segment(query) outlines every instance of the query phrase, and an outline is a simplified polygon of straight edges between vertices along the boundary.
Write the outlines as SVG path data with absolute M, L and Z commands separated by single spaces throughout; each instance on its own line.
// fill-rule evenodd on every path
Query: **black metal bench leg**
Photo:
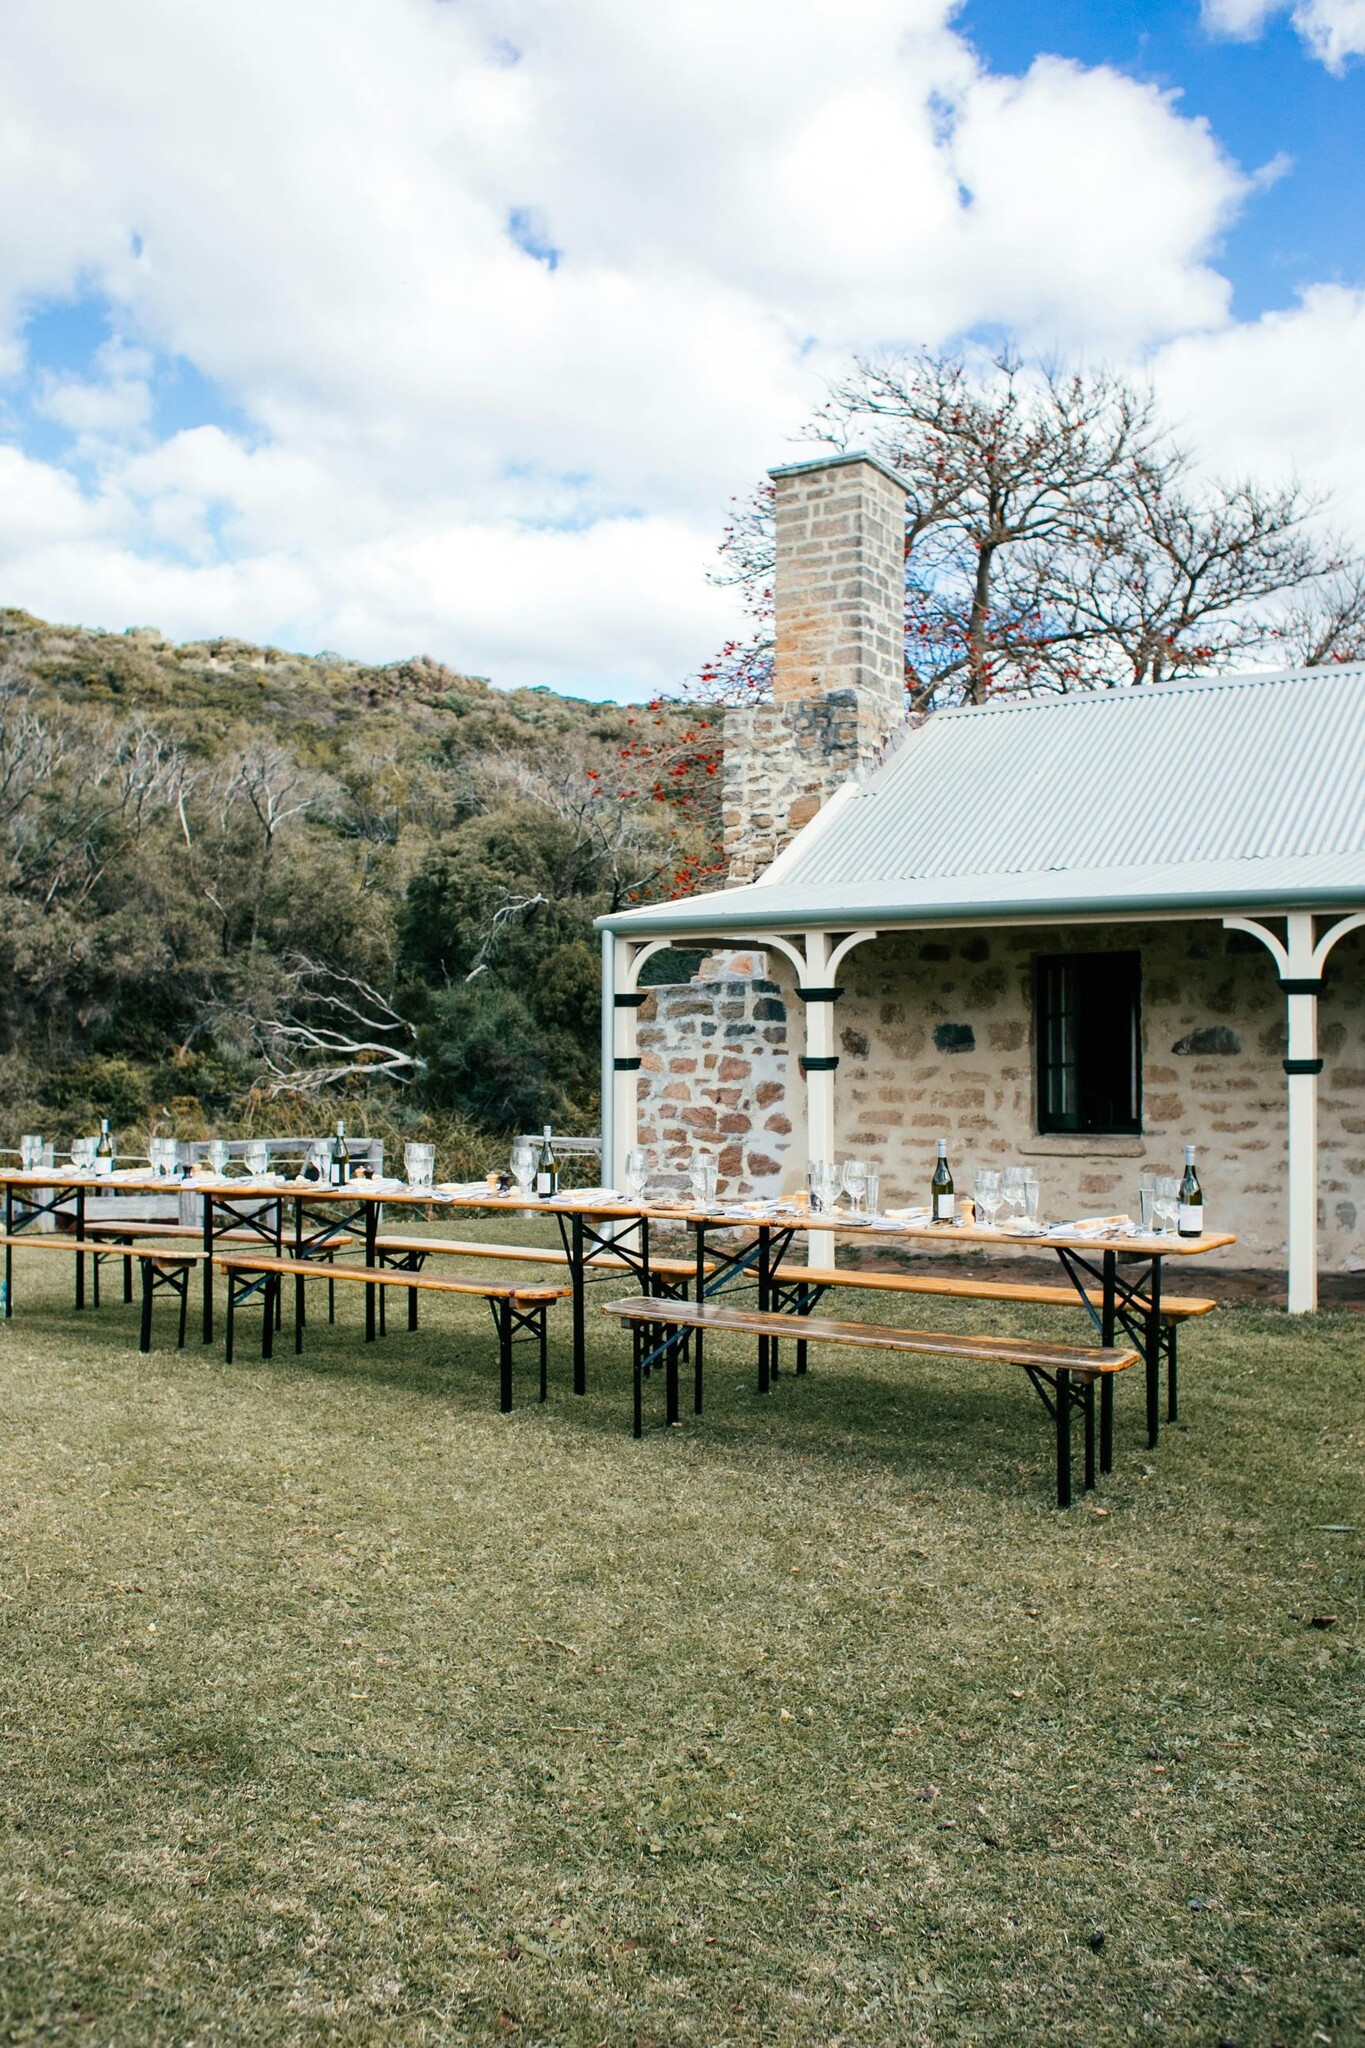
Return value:
M 92 1270 L 92 1304 L 96 1309 L 101 1306 L 100 1280 L 101 1255 L 97 1253 L 92 1256 L 91 1262 Z
M 1057 1464 L 1057 1500 L 1059 1508 L 1069 1508 L 1072 1503 L 1071 1472 L 1071 1375 L 1067 1368 L 1058 1368 L 1054 1382 Z
M 329 1277 L 328 1284 L 328 1318 L 329 1324 L 335 1324 L 335 1280 Z
M 539 1382 L 539 1399 L 543 1403 L 548 1399 L 548 1304 L 541 1303 L 536 1316 L 535 1329 L 538 1338 L 540 1375 Z
M 300 1272 L 295 1276 L 294 1287 L 294 1316 L 295 1322 L 294 1347 L 296 1355 L 301 1355 L 303 1347 L 303 1336 L 305 1325 L 306 1301 L 306 1280 Z M 329 1289 L 335 1285 L 329 1279 Z
M 125 1305 L 132 1304 L 134 1297 L 132 1271 L 133 1258 L 131 1253 L 126 1253 L 123 1260 L 123 1298 Z
M 142 1286 L 141 1323 L 139 1349 L 142 1354 L 149 1354 L 151 1347 L 152 1315 L 154 1278 L 152 1260 L 145 1258 L 140 1261 Z
M 497 1318 L 499 1337 L 500 1397 L 500 1408 L 503 1413 L 510 1412 L 513 1406 L 512 1333 L 511 1302 L 504 1300 L 497 1304 Z
M 233 1274 L 229 1272 L 227 1276 L 227 1296 L 225 1312 L 225 1363 L 230 1365 L 234 1360 L 235 1318 L 237 1283 Z
M 410 1287 L 407 1291 L 408 1311 L 408 1332 L 415 1332 L 418 1328 L 418 1290 Z
M 1101 1377 L 1100 1394 L 1100 1471 L 1105 1474 L 1113 1470 L 1113 1438 L 1114 1392 L 1113 1374 L 1106 1374 Z
M 695 1333 L 697 1340 L 694 1348 L 693 1363 L 693 1392 L 694 1414 L 700 1416 L 703 1411 L 703 1359 L 702 1332 L 699 1328 Z
M 1085 1490 L 1095 1490 L 1096 1479 L 1095 1379 L 1093 1375 L 1086 1378 L 1083 1391 L 1084 1449 Z
M 642 1374 L 644 1339 L 641 1325 L 632 1323 L 633 1355 L 633 1433 L 636 1439 L 642 1438 Z
M 272 1359 L 274 1350 L 275 1304 L 279 1288 L 279 1275 L 267 1274 L 265 1284 L 265 1291 L 261 1355 L 263 1360 Z
M 665 1387 L 666 1393 L 666 1421 L 669 1426 L 677 1426 L 679 1419 L 678 1328 L 667 1324 L 664 1334 L 666 1349 Z
M 1177 1348 L 1177 1326 L 1173 1323 L 1168 1326 L 1166 1333 L 1167 1361 L 1167 1422 L 1174 1425 L 1178 1419 L 1178 1371 Z
M 186 1343 L 190 1274 L 192 1269 L 187 1266 L 181 1269 L 179 1283 L 177 1290 L 179 1299 L 178 1337 L 177 1348 L 182 1351 Z

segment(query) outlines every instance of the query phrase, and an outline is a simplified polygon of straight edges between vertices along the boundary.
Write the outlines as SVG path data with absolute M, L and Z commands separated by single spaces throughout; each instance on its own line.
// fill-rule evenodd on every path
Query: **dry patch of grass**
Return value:
M 1362 1325 L 1226 1312 L 1184 1337 L 1187 1425 L 1145 1452 L 1136 1383 L 1120 1389 L 1119 1469 L 1092 1503 L 1060 1516 L 1050 1505 L 1048 1428 L 1022 1377 L 815 1352 L 811 1376 L 759 1401 L 744 1348 L 712 1344 L 703 1423 L 631 1442 L 624 1341 L 594 1313 L 590 1396 L 570 1394 L 566 1311 L 557 1317 L 550 1406 L 496 1414 L 493 1328 L 481 1304 L 424 1304 L 424 1331 L 365 1349 L 353 1300 L 297 1361 L 136 1352 L 132 1310 L 69 1313 L 67 1271 L 28 1254 L 18 1316 L 0 1332 L 0 1497 L 5 1545 L 0 1721 L 6 1851 L 0 1876 L 0 2039 L 118 2043 L 780 2044 L 1297 2043 L 1360 2041 L 1360 1759 L 1351 1692 L 1358 1673 Z

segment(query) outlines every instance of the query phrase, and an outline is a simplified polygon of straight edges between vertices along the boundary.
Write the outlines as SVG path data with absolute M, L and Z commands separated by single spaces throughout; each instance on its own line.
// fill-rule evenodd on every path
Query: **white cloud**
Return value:
M 1212 466 L 1225 474 L 1282 478 L 1295 473 L 1312 488 L 1330 496 L 1330 518 L 1357 537 L 1365 535 L 1365 475 L 1358 452 L 1365 443 L 1365 292 L 1324 285 L 1307 293 L 1296 307 L 1211 334 L 1181 338 L 1160 351 L 1151 367 L 1163 402 Z
M 1291 12 L 1292 24 L 1312 53 L 1333 73 L 1341 75 L 1351 57 L 1365 55 L 1365 0 L 1296 0 Z M 1285 10 L 1286 0 L 1203 0 L 1203 19 L 1212 32 L 1251 40 L 1260 34 L 1272 16 Z
M 643 691 L 677 680 L 709 652 L 728 614 L 702 574 L 730 496 L 785 453 L 827 370 L 850 351 L 1001 325 L 1043 344 L 1127 352 L 1227 326 L 1227 288 L 1215 265 L 1218 236 L 1249 188 L 1206 127 L 1157 90 L 1111 71 L 1040 59 L 1021 79 L 991 76 L 951 25 L 952 0 L 466 0 L 237 0 L 232 8 L 186 7 L 173 0 L 10 0 L 0 33 L 0 375 L 34 301 L 89 291 L 106 299 L 127 342 L 83 375 L 33 376 L 31 399 L 76 436 L 88 496 L 48 471 L 45 525 L 13 533 L 0 560 L 8 600 L 108 624 L 154 620 L 174 632 L 232 631 L 395 656 L 421 647 L 500 679 Z M 247 427 L 155 431 L 156 371 L 128 348 L 188 362 L 216 385 Z

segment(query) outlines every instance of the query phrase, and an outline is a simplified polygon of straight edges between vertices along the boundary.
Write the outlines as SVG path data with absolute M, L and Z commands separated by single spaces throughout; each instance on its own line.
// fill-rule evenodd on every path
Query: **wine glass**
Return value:
M 983 1217 L 988 1228 L 993 1228 L 1002 1200 L 1002 1177 L 999 1169 L 983 1168 L 977 1170 L 974 1177 L 973 1190 L 978 1215 Z
M 811 1161 L 807 1173 L 811 1212 L 816 1213 L 829 1213 L 833 1208 L 837 1183 L 834 1169 L 827 1161 Z
M 1018 1165 L 1013 1165 L 1003 1169 L 1001 1177 L 1002 1204 L 1005 1211 L 1004 1221 L 1006 1226 L 1022 1217 L 1025 1205 L 1024 1168 Z
M 643 1148 L 635 1147 L 626 1152 L 623 1167 L 624 1191 L 629 1201 L 639 1202 L 643 1196 L 649 1173 L 648 1155 Z
M 518 1139 L 513 1147 L 510 1161 L 512 1174 L 523 1197 L 528 1197 L 536 1172 L 536 1147 L 526 1139 Z
M 71 1163 L 74 1170 L 79 1173 L 87 1173 L 92 1172 L 96 1141 L 89 1137 L 76 1137 L 71 1140 Z
M 262 1178 L 269 1172 L 269 1152 L 267 1144 L 262 1141 L 253 1141 L 245 1147 L 245 1160 L 249 1177 Z
M 1159 1235 L 1174 1234 L 1177 1226 L 1178 1182 L 1174 1176 L 1158 1176 L 1155 1182 L 1154 1193 L 1155 1229 Z
M 841 1177 L 842 1188 L 849 1198 L 853 1215 L 861 1213 L 867 1187 L 868 1168 L 866 1162 L 855 1158 L 844 1161 Z
M 208 1159 L 214 1173 L 221 1177 L 226 1177 L 229 1152 L 228 1143 L 222 1140 L 212 1140 L 208 1147 Z

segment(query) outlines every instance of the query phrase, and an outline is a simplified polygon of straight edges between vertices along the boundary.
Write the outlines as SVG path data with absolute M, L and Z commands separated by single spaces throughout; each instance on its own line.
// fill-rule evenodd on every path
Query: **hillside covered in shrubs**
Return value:
M 604 909 L 693 888 L 714 870 L 718 820 L 718 731 L 684 704 L 621 708 L 530 690 L 507 692 L 423 658 L 375 668 L 327 654 L 307 658 L 230 640 L 172 645 L 148 628 L 117 635 L 54 626 L 14 610 L 0 613 L 0 1045 L 6 1143 L 21 1129 L 64 1137 L 107 1114 L 125 1135 L 317 1126 L 335 1113 L 393 1137 L 438 1125 L 489 1136 L 548 1119 L 566 1127 L 596 1124 L 599 959 L 591 920 Z

